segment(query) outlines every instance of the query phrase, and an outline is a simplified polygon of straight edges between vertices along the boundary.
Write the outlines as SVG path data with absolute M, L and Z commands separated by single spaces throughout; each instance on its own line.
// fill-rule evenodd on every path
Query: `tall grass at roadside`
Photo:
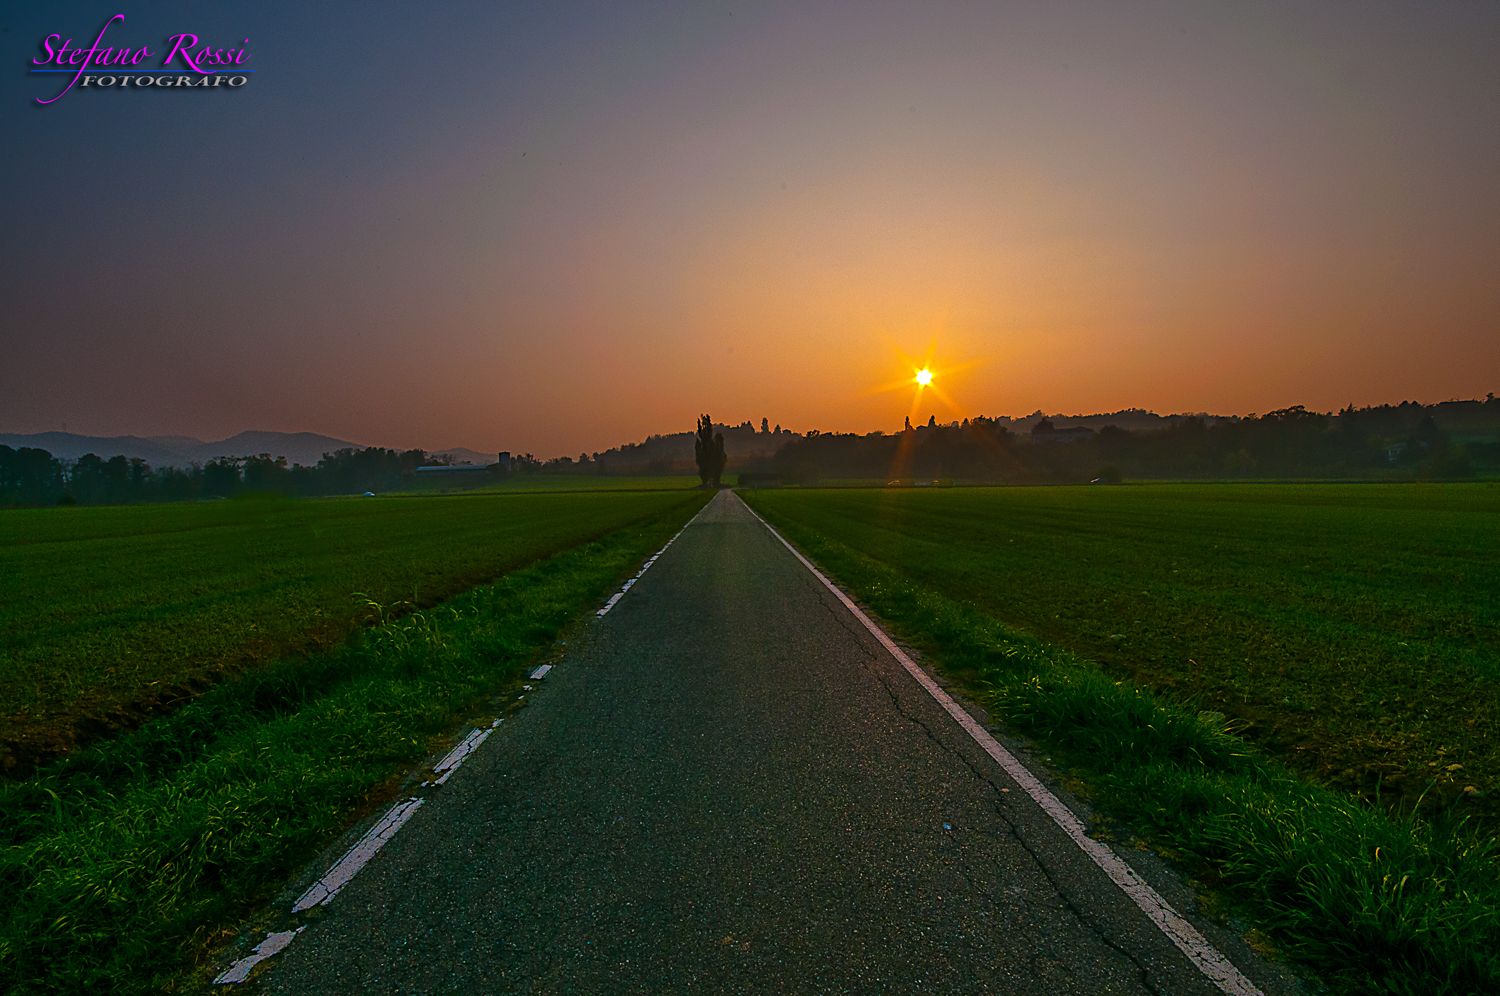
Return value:
M 1233 735 L 1220 713 L 1202 713 L 1129 682 L 1115 681 L 1088 662 L 999 622 L 985 612 L 912 581 L 888 565 L 781 514 L 775 503 L 746 499 L 913 644 L 921 648 L 1010 726 L 1035 738 L 1088 787 L 1097 805 L 1146 839 L 1166 846 L 1213 882 L 1230 904 L 1258 924 L 1287 954 L 1312 966 L 1335 991 L 1347 993 L 1474 994 L 1500 992 L 1500 849 L 1459 820 L 1395 816 L 1304 780 Z
M 674 532 L 707 497 L 683 502 L 645 522 L 520 570 L 435 608 L 400 617 L 362 633 L 337 651 L 284 661 L 245 674 L 127 736 L 78 752 L 26 780 L 0 789 L 0 991 L 17 994 L 63 991 L 149 992 L 168 986 L 247 911 L 275 895 L 290 873 L 319 852 L 399 773 L 429 753 L 432 742 L 464 709 L 516 676 L 538 649 Z
M 1337 789 L 1388 799 L 1471 812 L 1492 829 L 1500 829 L 1500 570 L 1500 488 L 1484 484 L 1432 485 L 1228 484 L 1106 487 L 762 491 L 752 499 L 790 521 L 872 556 L 917 583 L 1092 661 L 1109 673 L 1225 713 L 1265 752 Z
M 592 540 L 692 500 L 691 491 L 554 495 L 470 495 L 449 497 L 328 500 L 253 500 L 179 505 L 13 510 L 0 513 L 0 769 L 24 773 L 40 762 L 175 706 L 227 676 L 294 654 L 336 647 L 354 626 L 354 590 L 388 604 L 403 599 L 427 606 L 561 550 Z

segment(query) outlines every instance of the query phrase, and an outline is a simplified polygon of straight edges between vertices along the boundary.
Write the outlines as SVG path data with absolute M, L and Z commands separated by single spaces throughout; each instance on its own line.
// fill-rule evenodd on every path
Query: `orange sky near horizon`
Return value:
M 697 414 L 827 431 L 898 430 L 912 392 L 880 390 L 931 350 L 937 381 L 912 419 L 1149 409 L 1227 414 L 1481 396 L 1500 387 L 1500 11 L 1486 4 L 1067 4 L 822 6 L 432 11 L 379 5 L 357 26 L 288 6 L 214 16 L 255 36 L 268 73 L 213 109 L 176 94 L 78 93 L 42 110 L 6 96 L 4 182 L 37 195 L 7 208 L 4 355 L 0 371 L 0 431 L 228 435 L 246 429 L 319 432 L 370 444 L 572 455 L 691 427 Z M 81 37 L 103 7 L 85 4 L 18 18 L 3 51 L 18 65 L 55 21 Z M 398 56 L 443 45 L 450 62 L 436 76 Z M 351 31 L 346 52 L 316 49 L 313 28 Z M 157 175 L 133 160 L 147 153 L 175 164 Z M 144 32 L 159 31 L 145 7 L 128 15 Z

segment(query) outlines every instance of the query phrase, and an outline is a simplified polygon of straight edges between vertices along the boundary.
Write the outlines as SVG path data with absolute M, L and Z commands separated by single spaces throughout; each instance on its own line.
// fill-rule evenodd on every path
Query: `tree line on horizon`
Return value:
M 1108 424 L 1098 429 L 1058 428 L 1044 417 L 1023 433 L 998 420 L 979 417 L 942 425 L 934 421 L 895 433 L 794 433 L 763 421 L 759 434 L 748 424 L 723 428 L 777 446 L 737 461 L 742 478 L 776 478 L 791 484 L 831 479 L 891 480 L 942 479 L 1002 483 L 1077 483 L 1099 479 L 1253 479 L 1286 478 L 1457 479 L 1500 470 L 1500 399 L 1491 394 L 1484 402 L 1462 403 L 1466 414 L 1461 423 L 1452 422 L 1451 403 L 1425 406 L 1412 401 L 1322 414 L 1297 406 L 1243 419 L 1185 418 L 1161 429 L 1131 430 Z M 0 508 L 186 501 L 252 495 L 323 496 L 411 488 L 417 468 L 448 463 L 419 449 L 403 451 L 378 447 L 339 449 L 308 468 L 268 454 L 218 458 L 200 466 L 154 468 L 142 458 L 86 456 L 63 462 L 41 448 L 0 446 Z M 647 445 L 633 444 L 596 455 L 542 461 L 528 453 L 512 459 L 512 473 L 629 471 L 618 460 Z M 723 435 L 700 418 L 696 432 L 682 434 L 702 445 L 709 462 L 699 462 L 700 479 L 715 480 L 731 461 L 723 450 Z M 649 463 L 638 470 L 662 472 Z
M 31 507 L 51 505 L 101 505 L 185 501 L 253 495 L 321 496 L 396 489 L 410 482 L 417 467 L 446 464 L 446 459 L 434 457 L 419 449 L 403 451 L 378 447 L 340 449 L 323 455 L 315 466 L 288 465 L 286 458 L 262 454 L 238 457 L 222 456 L 202 465 L 152 467 L 146 460 L 118 455 L 104 459 L 90 452 L 73 461 L 60 461 L 44 449 L 0 445 L 0 507 Z
M 808 433 L 783 445 L 770 460 L 751 461 L 740 468 L 742 479 L 776 479 L 789 484 L 809 484 L 828 479 L 949 480 L 1022 484 L 1112 482 L 1128 479 L 1466 479 L 1483 469 L 1500 469 L 1500 401 L 1491 394 L 1485 402 L 1472 404 L 1479 416 L 1466 425 L 1462 440 L 1439 426 L 1432 407 L 1413 402 L 1320 413 L 1296 406 L 1246 418 L 1211 420 L 1192 415 L 1162 429 L 1133 431 L 1114 426 L 1059 429 L 1045 417 L 1024 434 L 983 416 L 942 425 L 934 421 L 893 434 Z

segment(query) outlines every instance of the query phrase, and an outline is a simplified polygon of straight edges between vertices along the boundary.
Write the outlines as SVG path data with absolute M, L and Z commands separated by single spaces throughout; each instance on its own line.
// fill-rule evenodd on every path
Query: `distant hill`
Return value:
M 274 457 L 285 456 L 289 464 L 315 465 L 324 453 L 344 448 L 362 448 L 362 444 L 311 433 L 291 433 L 246 431 L 224 440 L 206 442 L 187 436 L 159 436 L 146 438 L 134 436 L 96 437 L 62 432 L 48 432 L 32 434 L 0 434 L 0 443 L 14 448 L 29 447 L 46 450 L 60 460 L 73 460 L 90 452 L 105 459 L 120 455 L 141 458 L 154 467 L 178 466 L 185 467 L 193 463 L 203 464 L 222 456 L 243 456 L 267 453 Z
M 1014 432 L 1026 433 L 1043 418 L 1049 418 L 1057 428 L 1083 426 L 1095 429 L 1113 425 L 1135 432 L 1165 429 L 1195 415 L 1185 414 L 1160 415 L 1141 409 L 1126 409 L 1118 412 L 1084 415 L 1046 414 L 1040 411 L 1024 416 L 1000 416 L 992 420 Z M 694 432 L 683 432 L 651 436 L 641 442 L 615 447 L 601 454 L 607 462 L 671 461 L 690 466 L 693 460 Z M 763 434 L 747 422 L 737 425 L 714 423 L 714 431 L 724 435 L 727 456 L 734 462 L 770 455 L 791 440 L 802 438 L 803 434 L 779 429 Z M 1239 416 L 1218 416 L 1197 412 L 1198 417 L 1209 423 L 1222 420 L 1237 420 Z M 899 432 L 901 427 L 893 425 L 888 432 Z
M 323 454 L 346 448 L 362 449 L 367 445 L 308 432 L 290 433 L 262 431 L 246 431 L 226 439 L 210 442 L 184 435 L 98 437 L 62 432 L 48 432 L 32 434 L 0 434 L 0 443 L 14 448 L 28 447 L 46 450 L 59 460 L 72 461 L 88 453 L 107 459 L 116 455 L 143 459 L 154 468 L 203 464 L 220 457 L 254 456 L 265 452 L 273 457 L 286 457 L 288 464 L 316 465 Z M 454 462 L 486 466 L 496 462 L 498 453 L 475 451 L 461 446 L 429 453 L 434 456 L 448 457 Z
M 201 444 L 187 451 L 190 458 L 200 463 L 222 456 L 243 456 L 267 453 L 274 457 L 285 456 L 289 464 L 316 465 L 324 452 L 331 453 L 344 448 L 363 449 L 366 445 L 307 432 L 289 433 L 258 431 L 246 431 L 221 441 Z
M 1236 420 L 1239 416 L 1220 416 L 1204 413 L 1160 415 L 1143 409 L 1126 409 L 1117 412 L 1086 415 L 1045 414 L 1039 410 L 1027 416 L 1015 417 L 1000 416 L 993 421 L 1015 432 L 1029 432 L 1032 427 L 1043 418 L 1049 418 L 1056 428 L 1085 427 L 1097 430 L 1107 425 L 1113 425 L 1133 432 L 1152 431 L 1169 428 L 1190 417 L 1197 417 L 1208 423 L 1224 420 Z
M 173 452 L 184 452 L 192 448 L 203 445 L 203 441 L 195 437 L 180 435 L 164 435 L 147 437 L 151 442 L 156 443 Z
M 31 434 L 0 434 L 0 444 L 16 448 L 27 447 L 46 450 L 59 460 L 74 460 L 88 452 L 107 459 L 118 454 L 144 459 L 154 467 L 173 465 L 186 465 L 189 461 L 183 458 L 178 448 L 165 446 L 158 441 L 135 436 L 97 437 L 56 431 Z
M 632 468 L 687 470 L 694 466 L 694 431 L 686 431 L 663 435 L 651 435 L 641 442 L 621 445 L 593 455 L 608 466 Z M 749 421 L 736 425 L 713 423 L 713 430 L 724 437 L 726 455 L 735 465 L 746 459 L 771 456 L 785 443 L 800 435 L 777 427 L 774 431 L 758 432 Z

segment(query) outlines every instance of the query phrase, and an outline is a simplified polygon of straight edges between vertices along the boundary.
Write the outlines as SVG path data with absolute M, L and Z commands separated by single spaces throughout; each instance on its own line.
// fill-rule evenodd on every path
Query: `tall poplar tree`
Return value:
M 713 433 L 711 420 L 709 414 L 703 414 L 699 417 L 695 438 L 695 457 L 699 472 L 701 484 L 706 486 L 711 482 L 715 488 L 719 487 L 722 473 L 727 463 L 722 433 Z

